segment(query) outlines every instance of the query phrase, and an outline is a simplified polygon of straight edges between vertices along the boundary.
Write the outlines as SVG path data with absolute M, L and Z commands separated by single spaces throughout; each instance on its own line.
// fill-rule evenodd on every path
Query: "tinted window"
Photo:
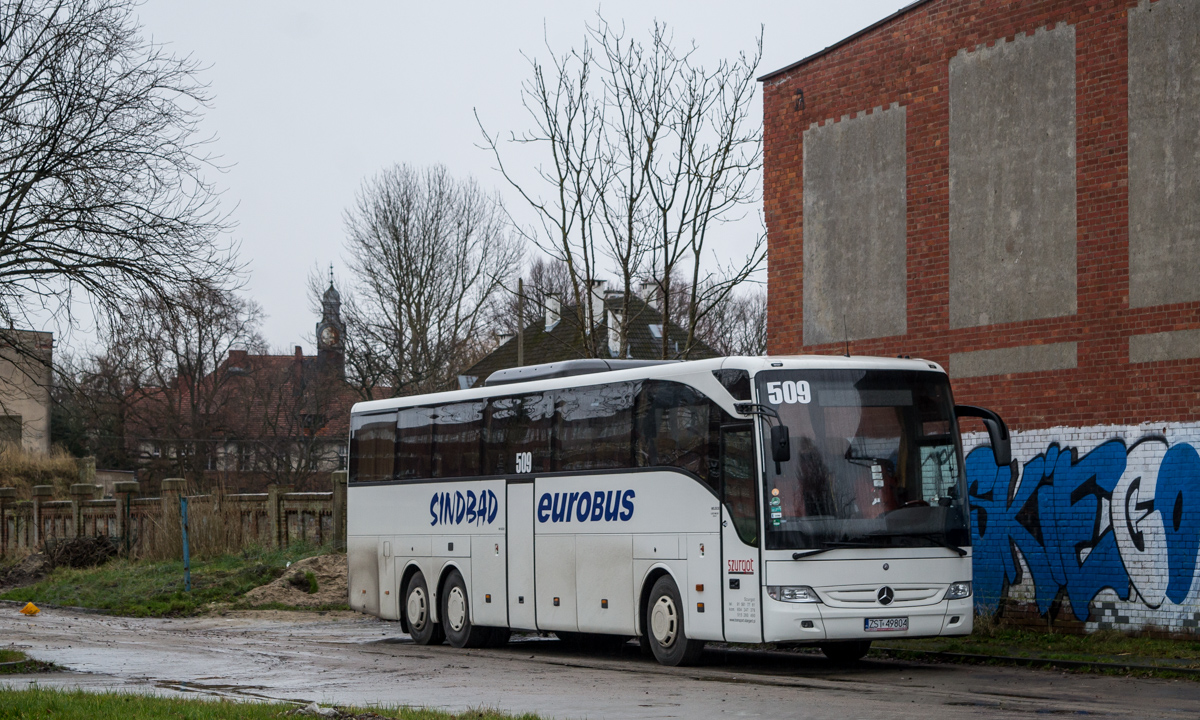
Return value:
M 748 371 L 740 369 L 713 370 L 713 374 L 734 399 L 745 401 L 751 400 L 751 385 Z
M 633 465 L 633 407 L 641 382 L 626 382 L 562 390 L 557 393 L 557 410 L 555 434 L 559 449 L 558 470 L 563 471 L 574 471 L 627 468 Z
M 670 466 L 686 470 L 701 478 L 716 492 L 718 478 L 714 468 L 718 457 L 716 430 L 719 426 L 721 411 L 703 395 L 689 386 L 670 382 L 646 381 L 637 404 L 635 423 L 636 431 L 635 458 L 638 467 Z
M 351 428 L 350 459 L 350 481 L 367 482 L 386 481 L 392 479 L 394 463 L 394 448 L 396 433 L 396 416 L 392 414 L 365 416 L 354 418 Z
M 432 422 L 433 410 L 429 408 L 411 408 L 400 411 L 398 421 L 398 438 L 396 448 L 396 469 L 398 479 L 421 479 L 431 477 L 431 458 L 433 429 Z
M 432 477 L 467 477 L 479 475 L 480 469 L 483 433 L 483 411 L 487 403 L 483 401 L 443 405 L 434 409 L 433 473 Z
M 512 474 L 518 472 L 516 461 L 518 454 L 528 453 L 530 464 L 529 472 L 552 472 L 555 468 L 552 435 L 554 411 L 554 393 L 549 392 L 506 398 L 496 398 L 489 402 L 486 412 L 487 419 L 484 455 L 485 474 Z
M 751 424 L 726 425 L 722 428 L 721 467 L 722 490 L 721 495 L 740 539 L 748 545 L 757 546 L 756 481 L 753 428 Z

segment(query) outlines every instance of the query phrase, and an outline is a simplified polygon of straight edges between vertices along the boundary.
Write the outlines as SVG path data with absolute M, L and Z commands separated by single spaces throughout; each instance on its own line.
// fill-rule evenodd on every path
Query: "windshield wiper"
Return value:
M 874 544 L 858 542 L 829 542 L 823 544 L 820 548 L 803 551 L 794 552 L 792 556 L 792 560 L 799 560 L 827 552 L 834 549 L 876 547 Z

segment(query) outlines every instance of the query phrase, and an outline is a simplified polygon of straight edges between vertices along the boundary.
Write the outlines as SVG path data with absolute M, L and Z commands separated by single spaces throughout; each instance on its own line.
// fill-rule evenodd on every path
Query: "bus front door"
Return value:
M 721 518 L 724 634 L 726 641 L 756 643 L 763 641 L 761 612 L 761 577 L 762 571 L 758 533 L 758 501 L 753 426 L 747 422 L 723 426 L 721 432 L 722 500 Z

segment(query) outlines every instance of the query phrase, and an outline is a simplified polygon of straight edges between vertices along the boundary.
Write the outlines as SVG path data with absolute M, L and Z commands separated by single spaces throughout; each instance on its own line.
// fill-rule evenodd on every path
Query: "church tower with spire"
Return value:
M 318 363 L 321 367 L 334 370 L 338 377 L 344 377 L 345 372 L 344 339 L 345 326 L 340 317 L 340 295 L 334 287 L 331 265 L 330 274 L 330 284 L 322 297 L 322 316 L 316 327 Z

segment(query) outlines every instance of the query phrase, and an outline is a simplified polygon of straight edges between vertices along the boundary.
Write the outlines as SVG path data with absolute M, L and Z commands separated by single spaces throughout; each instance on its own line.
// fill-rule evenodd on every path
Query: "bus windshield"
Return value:
M 762 371 L 756 378 L 759 402 L 778 412 L 778 422 L 788 428 L 790 459 L 777 463 L 773 460 L 769 429 L 763 425 L 766 540 L 767 549 L 830 549 L 840 547 L 963 547 L 970 543 L 961 453 L 948 378 L 941 373 L 906 371 L 832 370 L 789 371 Z M 763 422 L 776 425 L 776 419 L 763 417 Z

